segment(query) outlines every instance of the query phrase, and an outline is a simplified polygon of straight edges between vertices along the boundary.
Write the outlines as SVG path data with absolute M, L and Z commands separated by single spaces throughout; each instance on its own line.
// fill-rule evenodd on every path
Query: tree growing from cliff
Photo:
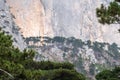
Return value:
M 101 7 L 96 9 L 96 13 L 98 18 L 98 21 L 102 24 L 120 24 L 120 3 L 119 5 L 120 0 L 116 0 L 112 2 L 109 3 L 111 4 L 107 7 L 106 7 L 102 4 L 101 3 Z
M 85 80 L 85 77 L 81 74 L 80 74 L 75 70 L 73 65 L 71 63 L 65 62 L 61 63 L 55 62 L 45 61 L 37 62 L 33 60 L 34 56 L 35 56 L 35 52 L 32 50 L 27 50 L 27 49 L 22 52 L 17 48 L 16 48 L 12 45 L 12 41 L 11 36 L 6 35 L 4 32 L 0 31 L 0 80 Z
M 116 0 L 112 2 L 111 2 L 109 6 L 107 7 L 106 7 L 102 4 L 101 3 L 101 7 L 96 9 L 96 12 L 98 19 L 99 22 L 104 25 L 105 24 L 120 24 L 120 0 Z M 120 29 L 118 29 L 119 34 L 120 33 Z

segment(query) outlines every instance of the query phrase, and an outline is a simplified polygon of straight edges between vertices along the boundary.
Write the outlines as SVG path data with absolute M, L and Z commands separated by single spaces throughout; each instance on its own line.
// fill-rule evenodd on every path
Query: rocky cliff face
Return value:
M 77 70 L 78 71 L 88 75 L 90 77 L 92 77 L 92 80 L 94 75 L 100 71 L 106 68 L 110 68 L 120 64 L 120 47 L 116 44 L 120 45 L 119 40 L 120 42 L 120 35 L 117 30 L 118 29 L 120 25 L 102 25 L 98 23 L 95 10 L 102 3 L 107 5 L 111 0 L 58 0 L 0 0 L 0 27 L 8 34 L 13 36 L 14 44 L 14 45 L 18 47 L 22 50 L 27 47 L 35 49 L 38 53 L 35 58 L 37 60 L 42 60 L 63 61 L 68 61 L 74 64 Z M 42 42 L 42 47 L 41 45 Z M 111 43 L 113 44 L 108 44 Z
M 15 17 L 15 19 L 14 19 L 17 24 L 20 28 L 20 30 L 22 33 L 24 37 L 37 36 L 52 36 L 53 34 L 52 30 L 51 28 L 53 27 L 48 24 L 46 24 L 47 17 L 48 17 L 50 16 L 45 16 L 45 12 L 44 7 L 40 0 L 21 0 L 23 1 L 15 0 L 7 0 L 8 5 L 9 4 L 11 12 Z
M 50 37 L 57 36 L 69 37 L 73 36 L 77 38 L 79 38 L 83 40 L 89 40 L 94 41 L 107 42 L 111 43 L 115 42 L 119 44 L 120 38 L 120 36 L 117 30 L 119 27 L 119 25 L 102 25 L 98 23 L 96 16 L 96 8 L 100 6 L 101 2 L 102 3 L 107 5 L 110 1 L 114 1 L 112 0 L 71 0 L 30 0 L 6 0 L 8 5 L 10 6 L 10 10 L 11 12 L 15 17 L 14 21 L 19 27 L 24 37 L 28 37 L 32 36 L 36 37 L 37 36 L 46 36 Z
M 15 22 L 13 20 L 14 16 L 10 13 L 9 6 L 7 5 L 5 0 L 0 0 L 0 29 L 1 27 L 3 31 L 7 34 L 11 35 L 13 39 L 14 43 L 13 44 L 17 47 L 21 49 L 19 50 L 22 50 L 27 47 L 26 43 L 25 43 L 22 35 L 19 31 L 19 29 Z

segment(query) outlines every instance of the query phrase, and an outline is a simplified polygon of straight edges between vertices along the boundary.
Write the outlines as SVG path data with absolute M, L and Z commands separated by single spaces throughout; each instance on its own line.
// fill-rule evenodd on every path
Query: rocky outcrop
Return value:
M 120 38 L 119 34 L 117 30 L 119 27 L 119 25 L 103 25 L 99 24 L 96 15 L 96 8 L 100 6 L 101 3 L 108 5 L 109 2 L 114 0 L 111 0 L 70 0 L 30 0 L 6 0 L 8 5 L 10 6 L 10 10 L 11 12 L 15 17 L 15 19 L 14 19 L 16 23 L 19 27 L 24 37 L 37 36 L 46 36 L 50 37 L 57 36 L 69 37 L 73 36 L 77 38 L 79 38 L 83 40 L 89 40 L 94 41 L 107 42 L 111 43 L 115 42 L 119 44 Z
M 41 38 L 35 37 L 26 38 L 25 42 L 26 42 L 29 48 L 31 48 L 35 49 L 38 53 L 39 54 L 36 54 L 35 60 L 39 61 L 42 60 L 58 61 L 59 62 L 68 61 L 74 64 L 77 71 L 86 75 L 88 76 L 86 77 L 92 77 L 96 75 L 99 72 L 107 68 L 108 69 L 109 69 L 116 66 L 120 65 L 120 47 L 118 47 L 116 43 L 111 44 L 111 45 L 108 43 L 93 42 L 93 43 L 89 40 L 85 42 L 79 39 L 77 39 L 73 37 L 69 38 L 59 37 L 58 36 L 53 38 L 45 37 L 44 40 L 44 45 L 42 46 L 38 45 L 40 41 Z M 31 43 L 33 44 L 28 44 Z M 95 79 L 90 79 L 93 80 Z

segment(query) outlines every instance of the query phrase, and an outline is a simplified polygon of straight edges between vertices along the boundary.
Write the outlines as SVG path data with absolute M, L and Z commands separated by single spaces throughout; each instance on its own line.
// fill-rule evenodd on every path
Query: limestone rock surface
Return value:
M 107 42 L 111 43 L 115 42 L 120 45 L 119 40 L 120 42 L 120 35 L 117 30 L 120 26 L 120 25 L 103 25 L 99 24 L 99 23 L 96 16 L 96 8 L 100 6 L 101 4 L 102 3 L 106 5 L 106 7 L 109 3 L 110 2 L 114 0 L 79 0 L 6 0 L 8 5 L 9 5 L 11 13 L 15 16 L 15 20 L 14 18 L 15 23 L 19 26 L 20 30 L 22 33 L 24 37 L 28 37 L 35 36 L 33 37 L 40 36 L 46 36 L 50 37 L 57 36 L 70 37 L 72 36 L 83 40 L 87 40 L 103 42 Z

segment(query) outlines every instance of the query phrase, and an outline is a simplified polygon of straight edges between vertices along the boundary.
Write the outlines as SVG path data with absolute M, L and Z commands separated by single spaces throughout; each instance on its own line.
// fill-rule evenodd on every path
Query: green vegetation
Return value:
M 52 42 L 55 42 L 64 43 L 65 39 L 66 38 L 62 37 L 57 36 L 53 38 Z
M 109 54 L 111 54 L 115 60 L 119 59 L 120 57 L 120 53 L 118 49 L 119 48 L 116 43 L 114 43 L 108 46 L 108 50 Z
M 103 48 L 104 46 L 105 45 L 99 42 L 95 42 L 97 41 L 93 42 L 93 46 L 91 46 L 94 51 L 102 52 L 104 49 Z
M 26 38 L 25 41 L 28 45 L 29 43 L 29 41 L 33 41 L 33 43 L 39 42 L 41 39 L 41 37 L 28 37 L 30 38 Z
M 79 74 L 75 69 L 74 71 L 74 67 L 71 63 L 65 62 L 61 63 L 46 61 L 37 62 L 33 60 L 34 56 L 35 56 L 35 52 L 32 50 L 27 50 L 27 49 L 22 52 L 17 48 L 16 48 L 12 45 L 12 41 L 11 36 L 5 35 L 4 32 L 0 31 L 0 80 L 85 80 L 85 77 L 81 74 Z
M 120 67 L 116 67 L 112 70 L 105 70 L 101 72 L 96 75 L 96 80 L 120 80 Z
M 107 7 L 106 7 L 102 4 L 101 3 L 101 7 L 96 9 L 96 13 L 98 18 L 98 21 L 102 24 L 120 24 L 120 0 L 116 0 L 112 2 L 111 2 L 109 6 Z M 119 34 L 120 33 L 120 29 L 118 29 Z
M 91 75 L 95 75 L 95 65 L 93 64 L 92 63 L 89 67 L 89 72 Z
M 96 9 L 96 12 L 99 22 L 103 24 L 113 24 L 117 23 L 120 24 L 120 6 L 119 2 L 120 2 L 119 0 L 114 0 L 116 1 L 111 2 L 109 6 L 107 7 L 106 7 L 102 4 L 101 3 L 101 7 Z

